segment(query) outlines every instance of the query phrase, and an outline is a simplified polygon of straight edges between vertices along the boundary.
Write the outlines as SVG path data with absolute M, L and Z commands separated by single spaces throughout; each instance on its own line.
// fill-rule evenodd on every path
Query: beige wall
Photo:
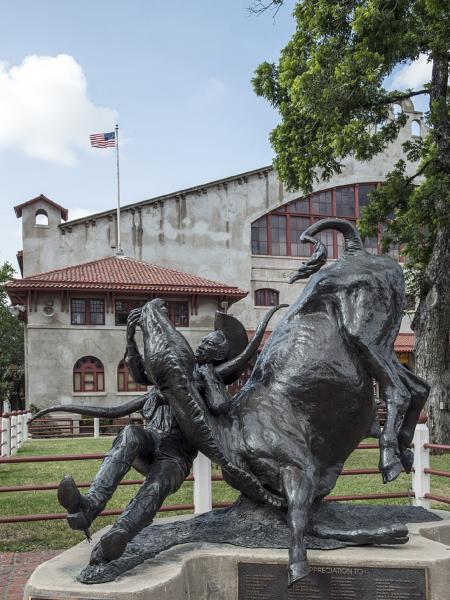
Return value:
M 291 304 L 302 291 L 304 283 L 287 284 L 288 278 L 302 262 L 303 258 L 252 256 L 250 251 L 251 223 L 267 212 L 302 195 L 285 191 L 273 170 L 266 168 L 246 175 L 176 194 L 154 201 L 123 208 L 121 220 L 122 247 L 127 256 L 238 286 L 250 292 L 248 297 L 233 305 L 230 312 L 238 317 L 248 329 L 254 329 L 265 310 L 254 306 L 254 290 L 264 286 L 280 290 L 280 302 Z M 113 389 L 114 373 L 110 365 L 116 365 L 123 351 L 123 331 L 108 323 L 97 331 L 76 329 L 64 322 L 65 317 L 57 314 L 51 323 L 31 314 L 28 329 L 28 398 L 38 405 L 70 397 L 71 368 L 76 357 L 96 352 L 108 367 L 107 380 L 108 391 Z M 34 215 L 38 204 L 23 208 L 23 240 L 25 275 L 77 264 L 109 256 L 114 253 L 116 230 L 115 213 L 101 214 L 59 226 L 59 217 L 49 208 L 50 225 L 45 228 L 34 227 Z M 314 191 L 356 183 L 382 181 L 398 159 L 405 158 L 400 144 L 411 138 L 411 121 L 418 120 L 424 128 L 421 114 L 412 110 L 408 115 L 409 121 L 397 140 L 381 155 L 366 164 L 350 159 L 346 161 L 342 173 L 316 185 Z M 212 316 L 217 307 L 210 305 L 201 307 L 196 324 L 193 318 L 187 336 L 195 344 L 212 325 Z M 49 376 L 55 372 L 55 364 L 60 374 L 56 376 L 59 382 L 51 393 L 47 384 Z M 117 404 L 121 399 L 112 392 L 108 392 L 101 400 L 109 404 Z M 410 331 L 409 320 L 403 319 L 402 332 Z M 277 313 L 270 328 L 282 317 Z M 95 403 L 98 399 L 86 398 L 86 402 Z M 408 170 L 412 173 L 417 166 L 409 165 Z
M 27 369 L 27 406 L 32 403 L 41 408 L 55 404 L 68 404 L 79 403 L 91 406 L 99 405 L 114 406 L 122 403 L 129 396 L 134 397 L 135 393 L 117 393 L 117 367 L 124 355 L 126 344 L 126 327 L 114 325 L 114 314 L 105 313 L 105 326 L 76 326 L 70 324 L 70 312 L 61 312 L 59 296 L 51 294 L 39 294 L 36 308 L 28 316 L 26 343 Z M 105 370 L 105 392 L 73 394 L 72 381 L 73 366 L 80 357 L 93 355 L 103 363 Z M 217 309 L 217 298 L 198 298 L 198 314 L 190 316 L 190 328 L 179 328 L 186 338 L 194 349 L 202 338 L 213 329 L 214 314 Z M 47 318 L 42 309 L 50 298 L 54 300 L 55 315 Z M 138 330 L 137 337 L 138 343 L 142 348 L 142 336 Z

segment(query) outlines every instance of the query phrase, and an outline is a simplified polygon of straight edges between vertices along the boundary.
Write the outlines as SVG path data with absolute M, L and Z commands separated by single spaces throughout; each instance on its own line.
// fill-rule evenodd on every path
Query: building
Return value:
M 395 162 L 404 156 L 401 145 L 406 140 L 426 134 L 422 114 L 415 110 L 410 100 L 401 104 L 408 120 L 395 143 L 370 162 L 362 163 L 352 158 L 346 161 L 342 173 L 325 182 L 318 182 L 310 196 L 286 191 L 271 166 L 258 169 L 125 206 L 121 210 L 121 236 L 125 259 L 114 258 L 117 226 L 115 209 L 67 222 L 67 209 L 42 195 L 15 207 L 17 217 L 22 219 L 23 250 L 17 255 L 24 279 L 7 286 L 12 303 L 24 303 L 27 307 L 27 393 L 28 401 L 39 405 L 73 401 L 78 392 L 70 391 L 70 380 L 77 357 L 96 355 L 89 345 L 99 331 L 105 347 L 116 347 L 107 331 L 115 327 L 117 293 L 125 290 L 112 290 L 114 268 L 108 281 L 104 281 L 105 320 L 81 326 L 70 320 L 69 305 L 78 297 L 91 301 L 76 285 L 84 263 L 116 265 L 149 263 L 162 269 L 172 269 L 208 280 L 227 282 L 220 295 L 197 294 L 190 290 L 185 300 L 191 320 L 189 338 L 193 344 L 213 325 L 213 304 L 221 297 L 229 303 L 240 298 L 231 310 L 251 332 L 269 306 L 279 302 L 291 303 L 301 292 L 305 283 L 288 284 L 289 277 L 310 252 L 310 246 L 298 243 L 299 234 L 314 220 L 333 215 L 355 221 L 369 200 L 370 190 L 383 181 Z M 405 317 L 397 344 L 403 361 L 410 363 L 413 337 L 409 325 L 409 319 Z M 321 233 L 331 261 L 339 256 L 341 247 L 340 236 L 331 231 Z M 40 285 L 51 277 L 65 277 L 64 273 L 72 273 L 71 288 L 27 288 L 23 286 Z M 115 373 L 123 346 L 117 341 L 117 351 L 105 354 L 105 372 Z M 54 378 L 55 364 L 66 371 L 64 393 L 48 384 Z M 379 237 L 364 240 L 369 252 L 379 252 Z M 55 340 L 51 361 L 45 358 L 50 329 Z M 52 298 L 55 311 L 52 316 L 45 316 L 45 308 Z M 104 402 L 116 402 L 117 398 L 107 395 Z M 68 353 L 68 341 L 77 353 Z M 144 296 L 150 298 L 153 291 L 148 289 Z M 282 316 L 277 313 L 271 327 Z M 104 352 L 99 345 L 97 354 Z
M 246 296 L 247 292 L 218 282 L 126 257 L 112 256 L 99 260 L 26 277 L 8 284 L 8 292 L 13 304 L 25 307 L 21 314 L 26 323 L 25 352 L 27 402 L 40 408 L 57 403 L 95 405 L 102 403 L 111 407 L 124 401 L 123 396 L 140 394 L 147 388 L 135 384 L 129 375 L 124 359 L 126 340 L 125 333 L 128 313 L 154 297 L 163 297 L 167 301 L 171 320 L 183 333 L 194 348 L 211 329 L 215 312 L 223 305 L 229 306 Z

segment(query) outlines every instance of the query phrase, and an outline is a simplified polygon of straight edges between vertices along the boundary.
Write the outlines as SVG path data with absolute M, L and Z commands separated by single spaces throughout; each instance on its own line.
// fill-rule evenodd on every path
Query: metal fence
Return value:
M 450 472 L 430 468 L 430 451 L 450 452 L 450 445 L 431 444 L 429 440 L 429 431 L 426 423 L 421 423 L 416 428 L 414 439 L 415 459 L 412 475 L 411 491 L 347 495 L 331 495 L 325 500 L 342 501 L 369 500 L 409 498 L 413 504 L 429 508 L 432 500 L 450 505 L 450 497 L 433 494 L 431 490 L 431 476 L 450 478 Z M 22 456 L 16 455 L 17 450 L 28 437 L 27 421 L 30 414 L 25 412 L 2 416 L 1 436 L 2 450 L 0 464 L 8 464 L 68 461 L 102 459 L 105 455 L 101 453 L 89 454 Z M 200 454 L 194 462 L 193 473 L 186 479 L 193 482 L 193 504 L 163 505 L 160 512 L 181 511 L 191 511 L 198 514 L 217 508 L 229 506 L 230 503 L 212 503 L 212 483 L 223 480 L 222 475 L 212 475 L 211 462 L 204 456 Z M 11 523 L 65 519 L 66 513 L 56 513 L 54 514 L 14 515 L 0 517 L 0 523 Z M 56 490 L 58 486 L 57 482 L 41 485 L 0 486 L 0 493 L 33 492 L 48 490 Z M 341 476 L 379 475 L 379 468 L 342 470 Z M 378 444 L 366 444 L 358 445 L 357 450 L 379 450 Z M 100 516 L 120 515 L 122 510 L 104 510 Z M 144 480 L 123 480 L 120 485 L 140 485 Z M 100 424 L 94 427 L 94 436 L 100 435 Z M 78 487 L 89 488 L 90 482 L 81 482 Z M 9 454 L 4 453 L 5 448 L 10 450 Z M 117 426 L 123 427 L 123 423 Z

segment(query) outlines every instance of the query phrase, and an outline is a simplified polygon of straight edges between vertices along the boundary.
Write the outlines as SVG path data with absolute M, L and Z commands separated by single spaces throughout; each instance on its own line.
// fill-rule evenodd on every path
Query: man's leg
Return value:
M 134 425 L 128 425 L 118 434 L 110 450 L 104 459 L 87 493 L 82 495 L 78 490 L 74 481 L 71 477 L 67 477 L 62 480 L 58 490 L 58 499 L 60 503 L 68 512 L 68 523 L 72 529 L 81 530 L 87 530 L 92 522 L 103 509 L 113 494 L 120 482 L 129 470 L 135 461 L 139 463 L 140 471 L 146 466 L 150 467 L 154 457 L 155 447 L 155 440 L 150 431 Z
M 172 457 L 166 457 L 159 455 L 152 467 L 145 481 L 112 528 L 105 534 L 94 548 L 91 555 L 90 564 L 97 564 L 117 559 L 122 555 L 128 542 L 145 527 L 151 524 L 154 518 L 167 496 L 178 490 L 189 473 L 192 461 L 190 456 L 180 456 L 180 460 L 176 460 Z

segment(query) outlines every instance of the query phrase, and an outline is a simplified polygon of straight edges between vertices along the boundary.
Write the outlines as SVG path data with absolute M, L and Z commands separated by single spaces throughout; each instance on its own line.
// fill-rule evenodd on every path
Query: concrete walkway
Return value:
M 32 573 L 38 565 L 63 552 L 63 550 L 43 550 L 45 551 L 25 552 L 12 552 L 0 553 L 0 600 L 23 600 L 23 592 L 25 584 Z

